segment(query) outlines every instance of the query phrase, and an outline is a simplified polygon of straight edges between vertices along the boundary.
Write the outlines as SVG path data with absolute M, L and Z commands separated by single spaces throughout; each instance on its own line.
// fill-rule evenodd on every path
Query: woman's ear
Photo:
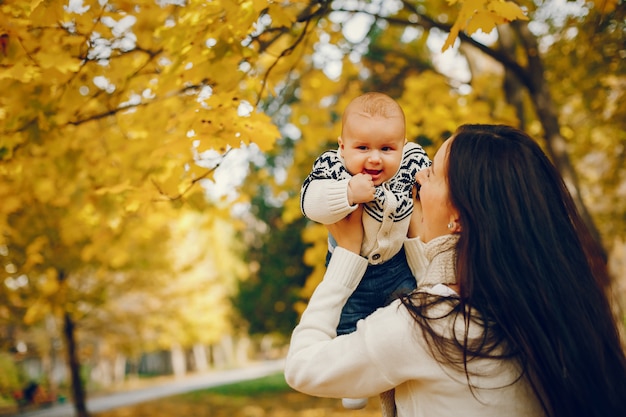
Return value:
M 447 227 L 450 233 L 460 233 L 461 231 L 461 226 L 459 222 L 454 220 L 449 222 L 448 221 Z
M 460 221 L 460 217 L 458 212 L 455 208 L 451 208 L 451 213 L 449 219 L 448 228 L 451 233 L 459 233 L 462 231 L 462 227 Z

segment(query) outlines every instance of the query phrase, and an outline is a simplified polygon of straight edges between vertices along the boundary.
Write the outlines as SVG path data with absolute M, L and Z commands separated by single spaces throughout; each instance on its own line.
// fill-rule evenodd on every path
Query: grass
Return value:
M 285 392 L 290 389 L 286 383 L 282 373 L 278 373 L 266 377 L 211 388 L 192 393 L 189 395 L 200 395 L 208 393 L 229 396 L 254 396 Z
M 94 417 L 172 417 L 183 416 L 206 417 L 379 417 L 381 412 L 378 398 L 371 398 L 364 410 L 347 410 L 342 407 L 340 399 L 335 399 L 311 397 L 292 390 L 286 383 L 281 372 L 267 377 L 183 394 L 94 414 Z

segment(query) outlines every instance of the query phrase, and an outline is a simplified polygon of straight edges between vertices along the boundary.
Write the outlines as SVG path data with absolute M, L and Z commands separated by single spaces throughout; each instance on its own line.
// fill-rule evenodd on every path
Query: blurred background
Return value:
M 626 10 L 623 0 L 517 0 L 309 0 L 275 1 L 264 0 L 14 1 L 0 1 L 0 288 L 0 405 L 21 400 L 32 383 L 45 389 L 45 402 L 71 397 L 82 417 L 86 395 L 135 379 L 200 373 L 284 357 L 291 331 L 324 270 L 326 228 L 303 219 L 299 207 L 299 188 L 319 152 L 336 147 L 341 112 L 350 100 L 365 91 L 381 91 L 397 99 L 406 113 L 408 140 L 420 143 L 432 157 L 439 144 L 462 123 L 503 123 L 523 128 L 539 141 L 562 174 L 596 240 L 602 261 L 608 264 L 613 280 L 605 285 L 614 298 L 616 315 L 626 324 L 623 308 L 626 292 Z

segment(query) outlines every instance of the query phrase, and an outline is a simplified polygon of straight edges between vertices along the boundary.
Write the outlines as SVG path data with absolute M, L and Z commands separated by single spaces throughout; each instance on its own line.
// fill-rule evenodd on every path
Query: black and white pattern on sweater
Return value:
M 413 209 L 412 190 L 415 183 L 415 176 L 418 171 L 429 166 L 431 162 L 422 147 L 414 143 L 410 143 L 405 146 L 402 162 L 399 170 L 394 177 L 383 184 L 376 187 L 374 200 L 365 204 L 364 209 L 368 215 L 382 223 L 386 196 L 383 187 L 385 186 L 395 195 L 399 202 L 394 214 L 394 222 L 400 221 L 411 215 Z M 314 163 L 312 171 L 303 182 L 301 194 L 301 208 L 309 184 L 314 180 L 327 179 L 339 180 L 353 177 L 346 169 L 342 160 L 339 156 L 337 150 L 329 150 L 320 155 Z

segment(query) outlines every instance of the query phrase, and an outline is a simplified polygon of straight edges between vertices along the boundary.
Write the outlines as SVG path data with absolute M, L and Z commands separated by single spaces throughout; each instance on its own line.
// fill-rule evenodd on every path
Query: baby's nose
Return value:
M 380 160 L 380 152 L 377 150 L 372 150 L 369 155 L 369 159 L 373 161 L 377 161 Z

